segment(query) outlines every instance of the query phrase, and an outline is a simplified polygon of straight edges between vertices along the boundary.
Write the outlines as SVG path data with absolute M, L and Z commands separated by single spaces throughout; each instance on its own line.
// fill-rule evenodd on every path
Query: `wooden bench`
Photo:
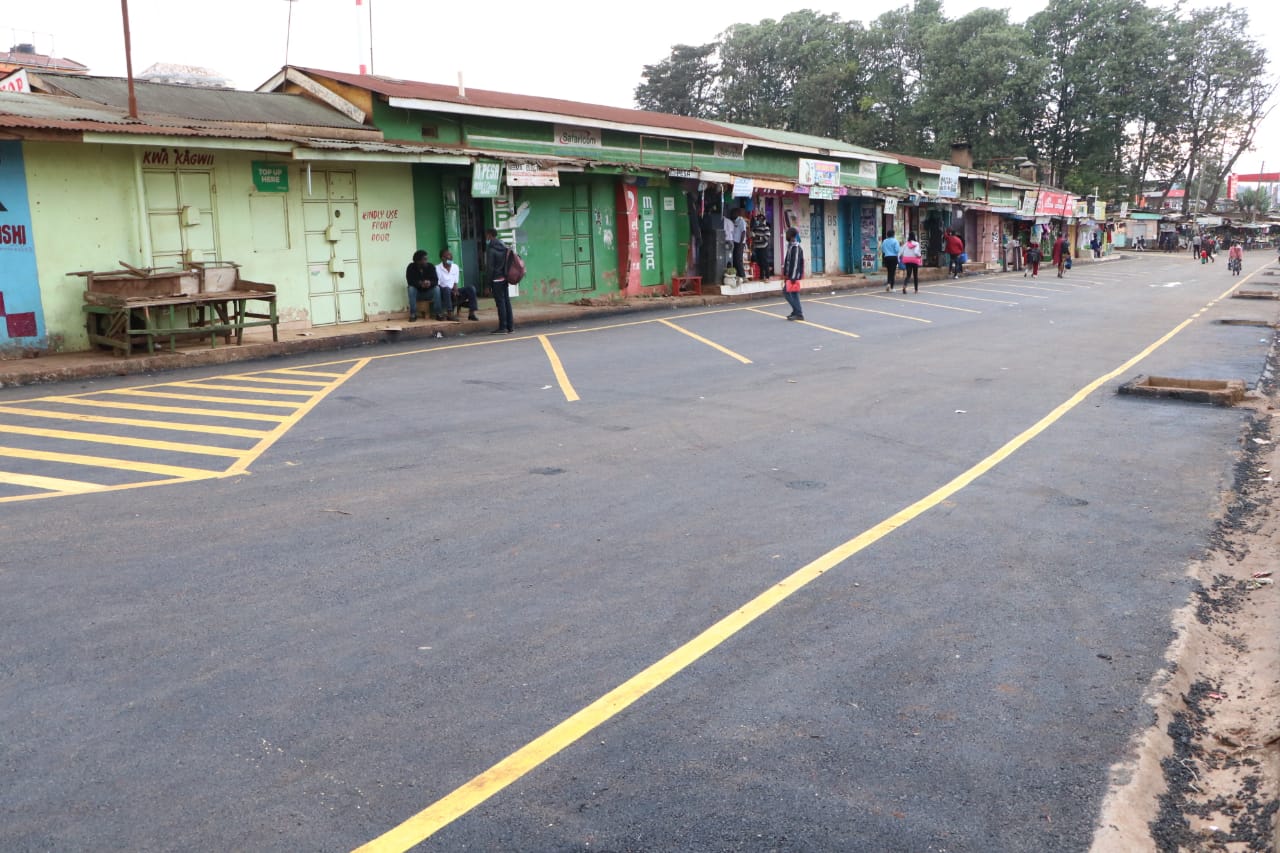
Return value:
M 157 344 L 175 351 L 180 340 L 208 338 L 210 347 L 216 346 L 220 337 L 228 344 L 242 344 L 244 328 L 270 325 L 273 341 L 278 341 L 278 321 L 275 286 L 240 279 L 238 265 L 191 263 L 178 270 L 141 269 L 124 265 L 126 270 L 103 273 L 84 271 L 71 274 L 88 278 L 83 307 L 90 344 L 112 347 L 116 355 L 132 356 L 135 346 L 145 346 L 147 353 L 155 353 Z

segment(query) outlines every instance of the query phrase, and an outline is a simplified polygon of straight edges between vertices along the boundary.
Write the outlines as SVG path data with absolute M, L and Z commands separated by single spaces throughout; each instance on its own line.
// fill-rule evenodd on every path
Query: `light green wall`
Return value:
M 138 175 L 143 152 L 158 148 L 70 143 L 26 143 L 24 149 L 41 294 L 51 349 L 72 351 L 88 349 L 82 310 L 85 279 L 66 274 L 78 270 L 108 271 L 120 268 L 119 261 L 145 267 L 154 263 L 146 253 Z M 309 325 L 310 310 L 302 202 L 307 193 L 307 165 L 289 164 L 289 193 L 257 193 L 252 180 L 251 161 L 282 158 L 246 151 L 192 149 L 193 153 L 212 155 L 219 259 L 240 264 L 242 278 L 276 285 L 281 321 Z M 366 313 L 370 318 L 408 310 L 403 271 L 417 245 L 413 188 L 408 164 L 313 163 L 313 169 L 355 171 L 360 218 L 357 227 Z M 273 206 L 282 199 L 285 233 L 266 240 L 264 228 L 254 226 L 253 200 Z M 374 229 L 373 211 L 395 213 L 386 229 Z

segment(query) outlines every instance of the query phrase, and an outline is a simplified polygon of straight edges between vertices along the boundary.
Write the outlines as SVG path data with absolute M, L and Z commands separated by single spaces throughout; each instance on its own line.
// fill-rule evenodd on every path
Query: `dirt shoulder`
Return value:
M 1242 436 L 1234 491 L 1224 497 L 1224 512 L 1207 556 L 1188 568 L 1198 584 L 1191 602 L 1174 616 L 1175 636 L 1162 671 L 1150 686 L 1147 699 L 1154 712 L 1154 724 L 1140 736 L 1132 755 L 1112 768 L 1111 782 L 1091 848 L 1094 853 L 1153 851 L 1266 851 L 1280 849 L 1276 818 L 1280 805 L 1280 585 L 1280 503 L 1276 499 L 1276 482 L 1280 480 L 1280 412 L 1273 388 L 1249 404 L 1257 414 Z

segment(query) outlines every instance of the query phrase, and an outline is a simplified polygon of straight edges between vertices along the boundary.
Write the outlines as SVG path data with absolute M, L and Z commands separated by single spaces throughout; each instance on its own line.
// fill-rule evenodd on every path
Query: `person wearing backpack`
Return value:
M 513 251 L 500 240 L 496 229 L 488 228 L 485 232 L 486 240 L 484 258 L 484 266 L 486 277 L 490 281 L 498 317 L 498 327 L 490 334 L 513 334 L 513 314 L 507 279 L 507 266 Z
M 1027 275 L 1027 270 L 1029 267 L 1033 279 L 1037 277 L 1040 264 L 1042 262 L 1043 256 L 1039 243 L 1032 242 L 1025 251 L 1024 279 Z
M 792 226 L 785 232 L 787 247 L 783 267 L 784 286 L 783 290 L 784 296 L 792 309 L 792 313 L 785 319 L 793 321 L 803 321 L 804 319 L 799 299 L 800 281 L 804 276 L 805 268 L 804 253 L 800 242 L 798 230 Z

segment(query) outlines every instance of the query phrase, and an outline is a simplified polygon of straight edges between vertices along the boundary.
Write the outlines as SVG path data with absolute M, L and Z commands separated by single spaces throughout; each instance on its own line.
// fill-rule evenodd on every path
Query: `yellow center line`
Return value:
M 291 401 L 275 401 L 256 399 L 234 398 L 218 396 L 186 394 L 181 393 L 126 389 L 119 389 L 103 393 L 112 395 L 181 400 L 219 404 L 230 404 L 295 409 L 304 404 Z
M 169 383 L 169 387 L 192 388 L 202 390 L 220 390 L 235 391 L 254 394 L 270 394 L 274 395 L 310 397 L 316 390 L 304 390 L 277 388 L 266 388 L 254 386 L 219 384 L 198 380 L 182 381 Z M 252 402 L 246 398 L 243 402 Z
M 989 303 L 1009 305 L 1015 305 L 1019 303 L 1006 300 L 1001 300 L 979 297 L 975 297 L 945 292 L 940 289 L 934 288 L 930 294 L 943 297 L 960 299 L 972 301 L 979 301 Z
M 292 416 L 286 416 L 241 412 L 231 412 L 220 410 L 124 403 L 90 399 L 81 397 L 55 396 L 40 398 L 43 401 L 94 407 L 163 413 L 180 414 L 258 421 L 281 422 L 287 420 Z
M 874 309 L 870 309 L 847 305 L 832 301 L 828 298 L 821 299 L 812 299 L 808 301 L 849 310 L 859 311 L 915 321 L 920 323 L 931 324 L 933 321 L 923 318 Z
M 147 439 L 74 431 L 20 426 L 9 424 L 0 424 L 0 433 L 24 435 L 46 438 L 142 448 L 205 455 L 213 455 L 238 458 L 243 451 L 227 448 L 178 442 L 160 441 Z
M 16 415 L 33 418 L 74 421 L 81 423 L 96 423 L 129 426 L 173 431 L 206 433 L 240 437 L 259 438 L 270 435 L 271 431 L 167 421 L 112 417 L 46 410 L 4 405 L 0 405 L 0 413 Z
M 983 313 L 979 310 L 973 309 L 927 302 L 919 299 L 908 299 L 900 297 L 892 297 L 877 293 L 867 295 L 874 298 L 936 308 L 953 311 L 978 314 Z
M 550 363 L 563 394 L 568 402 L 578 401 L 580 398 L 567 376 L 560 359 L 551 344 L 546 335 L 539 335 L 538 339 Z
M 804 325 L 841 335 L 847 336 L 855 339 L 861 337 L 856 333 L 847 331 L 804 320 Z M 785 320 L 786 318 L 775 313 L 761 309 L 755 308 L 748 308 L 749 311 L 765 315 L 776 319 Z
M 791 574 L 670 653 L 404 822 L 356 849 L 356 853 L 389 853 L 409 850 L 455 820 L 463 816 L 644 697 L 816 579 L 972 484 L 1065 416 L 1099 388 L 1151 355 L 1194 321 L 1188 318 L 1119 366 L 1091 381 L 1054 409 L 985 458 L 944 485 L 821 556 Z
M 213 476 L 221 472 L 181 466 L 174 466 L 77 454 L 33 450 L 0 446 L 0 457 L 45 461 L 119 470 L 135 471 L 188 479 L 192 479 Z
M 744 364 L 752 364 L 753 362 L 748 358 L 710 340 L 678 325 L 666 319 L 660 319 L 660 323 L 712 348 Z

